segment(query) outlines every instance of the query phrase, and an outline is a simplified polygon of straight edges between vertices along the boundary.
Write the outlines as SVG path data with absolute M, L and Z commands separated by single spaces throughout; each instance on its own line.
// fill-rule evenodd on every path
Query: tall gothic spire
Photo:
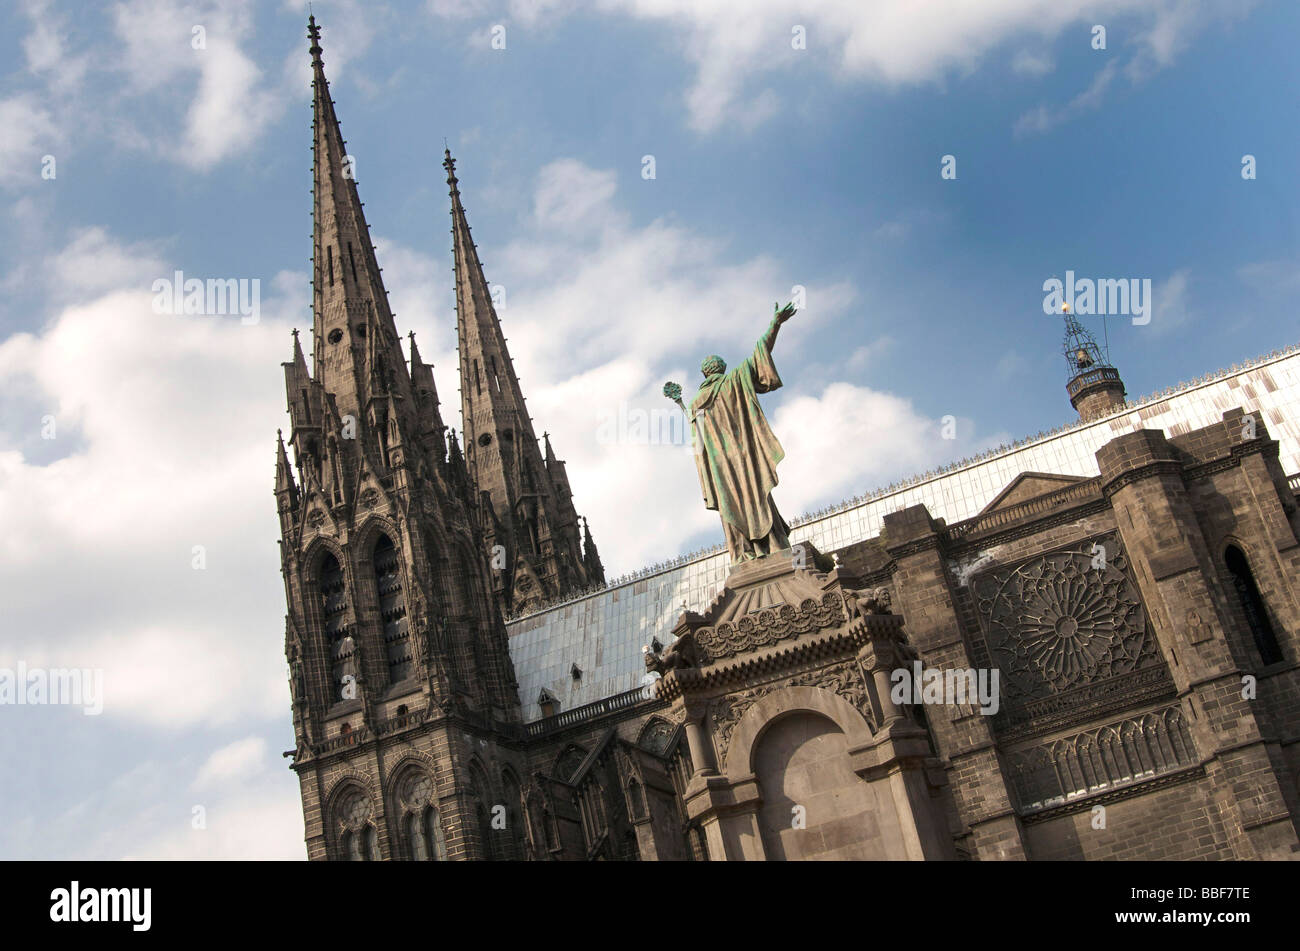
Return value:
M 314 91 L 313 150 L 313 255 L 314 369 L 316 379 L 337 398 L 339 414 L 360 416 L 370 401 L 387 397 L 385 392 L 373 392 L 377 386 L 393 386 L 401 399 L 410 398 L 409 379 L 374 251 L 355 180 L 356 161 L 347 152 L 325 75 L 319 29 L 312 16 L 309 20 Z
M 491 543 L 504 547 L 507 566 L 497 575 L 497 589 L 507 612 L 579 590 L 603 579 L 603 571 L 588 572 L 567 479 L 547 443 L 545 458 L 537 439 L 468 224 L 452 156 L 447 149 L 444 162 L 450 191 L 461 390 L 463 448 L 468 472 L 477 490 L 491 502 L 487 519 Z
M 444 163 L 451 196 L 451 206 L 464 445 L 468 468 L 475 481 L 492 493 L 498 516 L 508 510 L 509 502 L 497 492 L 489 470 L 497 464 L 534 469 L 542 462 L 531 422 L 469 228 L 458 187 L 454 160 L 447 150 Z

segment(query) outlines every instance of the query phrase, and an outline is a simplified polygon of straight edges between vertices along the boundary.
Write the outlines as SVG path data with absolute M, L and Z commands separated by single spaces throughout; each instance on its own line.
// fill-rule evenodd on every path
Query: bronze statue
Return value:
M 775 467 L 784 457 L 783 449 L 770 428 L 756 395 L 777 389 L 783 385 L 770 355 L 780 326 L 796 312 L 792 303 L 774 311 L 774 316 L 749 358 L 728 373 L 725 362 L 714 354 L 703 361 L 701 368 L 705 378 L 688 409 L 681 401 L 681 386 L 669 381 L 663 392 L 680 406 L 690 421 L 696 463 L 706 507 L 720 513 L 732 564 L 789 549 L 788 527 L 771 498 L 771 489 L 779 483 Z

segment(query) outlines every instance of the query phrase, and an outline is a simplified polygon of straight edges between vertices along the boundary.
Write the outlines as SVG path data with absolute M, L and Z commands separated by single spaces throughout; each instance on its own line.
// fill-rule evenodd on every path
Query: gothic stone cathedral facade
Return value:
M 281 439 L 275 465 L 295 744 L 310 859 L 803 859 L 1298 858 L 1300 812 L 1300 517 L 1297 513 L 1300 353 L 1276 354 L 1252 368 L 1136 407 L 1085 333 L 1075 339 L 1068 392 L 1081 420 L 1059 433 L 795 523 L 792 550 L 731 568 L 715 550 L 610 585 L 548 438 L 539 446 L 474 247 L 448 152 L 463 439 L 443 425 L 433 377 L 413 341 L 404 359 L 324 74 L 319 31 L 309 25 L 314 76 L 314 316 L 311 369 L 297 338 L 285 374 L 294 464 Z M 919 684 L 995 668 L 1001 679 L 996 713 L 977 702 L 899 702 L 894 671 L 923 671 Z

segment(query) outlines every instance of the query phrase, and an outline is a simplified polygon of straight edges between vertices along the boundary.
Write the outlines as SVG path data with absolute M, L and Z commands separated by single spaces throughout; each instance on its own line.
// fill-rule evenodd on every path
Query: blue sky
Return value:
M 741 358 L 794 284 L 807 287 L 808 307 L 783 329 L 775 358 L 787 385 L 766 403 L 788 453 L 776 499 L 788 516 L 1070 420 L 1058 320 L 1042 313 L 1043 281 L 1054 276 L 1150 279 L 1155 292 L 1152 322 L 1108 321 L 1111 354 L 1133 397 L 1296 341 L 1291 302 L 1300 286 L 1297 240 L 1296 5 L 1284 3 L 988 0 L 982 4 L 755 1 L 742 19 L 712 0 L 321 3 L 325 63 L 401 333 L 413 329 L 436 370 L 447 422 L 458 426 L 444 140 L 451 146 L 488 279 L 507 294 L 501 315 L 538 430 L 549 430 L 613 574 L 721 540 L 715 516 L 701 508 L 690 458 L 671 447 L 611 444 L 597 438 L 603 417 L 661 407 L 664 379 L 693 384 L 705 353 Z M 309 328 L 310 70 L 300 4 L 129 2 L 94 8 L 31 0 L 0 11 L 0 385 L 0 581 L 8 607 L 0 663 L 104 668 L 105 712 L 96 718 L 62 707 L 2 707 L 5 781 L 0 855 L 19 857 L 232 856 L 302 857 L 296 782 L 278 752 L 291 746 L 272 482 L 274 429 L 286 425 L 280 362 L 290 357 L 290 327 Z M 180 268 L 187 276 L 260 280 L 259 323 L 152 314 L 150 285 Z M 956 416 L 958 439 L 940 438 L 943 416 Z M 1242 179 L 1242 156 L 1255 156 L 1257 178 Z M 942 156 L 955 157 L 956 179 L 940 177 Z M 193 806 L 208 810 L 207 828 L 192 828 Z M 1106 49 L 1091 47 L 1096 24 L 1106 26 Z M 791 48 L 794 26 L 805 27 L 806 49 Z M 493 26 L 505 27 L 505 49 L 492 49 Z

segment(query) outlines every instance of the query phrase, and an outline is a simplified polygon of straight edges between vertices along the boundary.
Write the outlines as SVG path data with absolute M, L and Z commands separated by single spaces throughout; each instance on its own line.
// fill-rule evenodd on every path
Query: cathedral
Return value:
M 285 642 L 307 855 L 311 860 L 1300 859 L 1300 347 L 1132 401 L 1107 353 L 1067 314 L 1065 348 L 1073 423 L 789 522 L 788 548 L 736 561 L 724 545 L 609 580 L 550 437 L 536 435 L 469 229 L 451 153 L 445 155 L 452 228 L 461 412 L 460 437 L 444 423 L 432 372 L 412 340 L 404 357 L 325 74 L 315 18 L 308 31 L 314 76 L 312 364 L 296 334 L 284 371 L 291 430 L 277 442 L 275 486 L 287 607 Z

